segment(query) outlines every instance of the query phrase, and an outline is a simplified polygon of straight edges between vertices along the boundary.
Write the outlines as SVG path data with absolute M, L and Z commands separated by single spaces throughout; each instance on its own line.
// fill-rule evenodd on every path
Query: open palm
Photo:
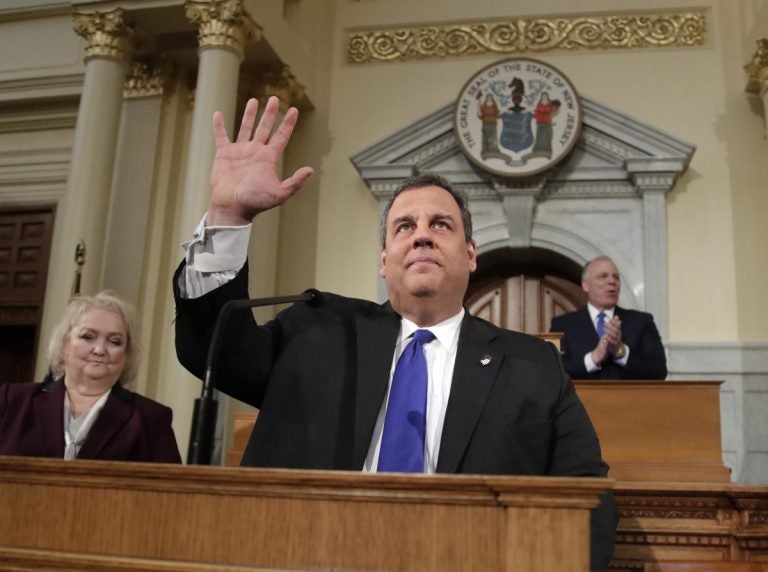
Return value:
M 298 191 L 313 171 L 310 167 L 301 167 L 291 176 L 282 180 L 278 175 L 277 168 L 281 155 L 289 141 L 297 120 L 298 112 L 295 108 L 290 108 L 274 132 L 273 128 L 279 107 L 279 98 L 270 97 L 254 131 L 258 102 L 254 99 L 248 100 L 237 136 L 232 142 L 227 136 L 223 115 L 217 111 L 214 115 L 213 124 L 217 151 L 211 171 L 211 199 L 207 220 L 207 225 L 240 225 L 249 223 L 257 214 L 280 205 Z

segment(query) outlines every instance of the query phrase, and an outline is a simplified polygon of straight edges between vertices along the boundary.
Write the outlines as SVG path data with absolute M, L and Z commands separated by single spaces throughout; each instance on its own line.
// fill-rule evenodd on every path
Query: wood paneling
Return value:
M 89 555 L 125 562 L 140 558 L 172 564 L 172 568 L 144 568 L 177 570 L 187 562 L 212 565 L 290 569 L 411 570 L 427 571 L 482 570 L 585 572 L 589 565 L 589 508 L 597 504 L 597 495 L 611 487 L 608 479 L 474 476 L 464 475 L 383 475 L 348 472 L 273 470 L 17 458 L 0 458 L 0 570 L 25 557 L 44 558 L 87 562 Z

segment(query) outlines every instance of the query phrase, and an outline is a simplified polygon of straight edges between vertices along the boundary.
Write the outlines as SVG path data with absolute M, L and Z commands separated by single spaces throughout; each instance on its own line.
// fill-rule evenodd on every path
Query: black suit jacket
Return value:
M 111 391 L 104 406 L 91 428 L 77 458 L 102 460 L 182 463 L 171 424 L 172 415 L 171 409 L 117 385 Z M 0 455 L 64 458 L 65 445 L 63 422 L 65 388 L 61 379 L 46 383 L 8 383 L 0 385 Z
M 221 361 L 217 364 L 216 388 L 261 410 L 243 459 L 243 465 L 315 469 L 361 470 L 371 442 L 375 423 L 387 391 L 389 373 L 401 319 L 390 306 L 323 293 L 319 308 L 299 303 L 280 313 L 275 320 L 259 327 L 248 310 L 233 314 L 223 340 Z M 497 328 L 488 322 L 467 315 L 462 323 L 450 397 L 445 416 L 437 472 L 522 475 L 606 476 L 608 468 L 601 458 L 598 438 L 553 345 L 526 335 Z M 202 377 L 213 323 L 223 302 L 247 296 L 247 267 L 232 281 L 198 299 L 181 299 L 176 291 L 176 348 L 180 362 L 196 376 Z M 611 558 L 616 517 L 612 496 L 607 494 L 593 521 L 593 564 L 596 569 L 605 567 Z M 173 280 L 176 287 L 181 266 Z M 491 358 L 486 366 L 480 360 Z
M 622 339 L 631 350 L 625 367 L 612 362 L 605 363 L 599 371 L 588 373 L 584 364 L 584 356 L 597 346 L 599 338 L 586 307 L 580 310 L 552 318 L 550 332 L 564 332 L 562 342 L 563 360 L 567 371 L 573 379 L 635 379 L 640 380 L 665 379 L 667 375 L 666 356 L 660 336 L 651 314 L 643 312 L 615 307 L 615 313 L 621 320 Z

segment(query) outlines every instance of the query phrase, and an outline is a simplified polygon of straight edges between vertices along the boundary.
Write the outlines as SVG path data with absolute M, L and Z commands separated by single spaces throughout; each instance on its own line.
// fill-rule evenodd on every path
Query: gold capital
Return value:
M 260 99 L 265 99 L 271 96 L 277 96 L 280 100 L 282 110 L 292 106 L 300 107 L 305 100 L 305 86 L 298 81 L 287 65 L 283 65 L 278 68 L 263 68 L 259 70 L 254 70 L 241 74 L 241 93 L 248 97 L 256 97 Z
M 175 71 L 174 62 L 167 56 L 160 57 L 136 59 L 131 61 L 129 70 L 124 84 L 123 93 L 124 98 L 131 99 L 156 96 L 161 96 L 168 90 Z
M 748 75 L 747 92 L 762 96 L 768 91 L 768 38 L 762 38 L 757 41 L 757 48 L 750 62 L 743 67 Z
M 86 39 L 86 54 L 85 61 L 95 57 L 109 58 L 118 60 L 122 62 L 127 62 L 130 56 L 133 29 L 126 23 L 124 16 L 124 10 L 119 8 L 110 11 L 101 13 L 97 12 L 88 13 L 78 12 L 73 15 L 73 26 L 76 33 Z
M 185 6 L 187 18 L 198 26 L 198 40 L 200 48 L 216 47 L 229 49 L 235 52 L 242 61 L 244 57 L 244 48 L 246 43 L 250 41 L 257 41 L 261 38 L 262 28 L 255 22 L 244 8 L 241 0 L 187 0 Z

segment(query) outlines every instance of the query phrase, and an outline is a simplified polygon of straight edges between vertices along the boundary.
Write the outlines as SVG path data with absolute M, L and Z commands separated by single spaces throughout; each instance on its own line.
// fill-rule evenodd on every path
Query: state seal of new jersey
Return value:
M 577 92 L 566 76 L 549 64 L 531 58 L 509 58 L 494 63 L 482 69 L 468 80 L 459 94 L 455 108 L 454 125 L 457 141 L 469 159 L 483 169 L 501 176 L 520 177 L 540 173 L 553 166 L 568 154 L 576 142 L 582 124 L 582 108 Z

